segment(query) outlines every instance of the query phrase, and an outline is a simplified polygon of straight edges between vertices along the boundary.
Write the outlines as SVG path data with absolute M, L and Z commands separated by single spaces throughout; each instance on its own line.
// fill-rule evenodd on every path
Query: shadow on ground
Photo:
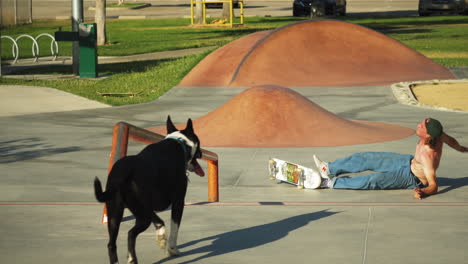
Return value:
M 198 243 L 205 241 L 212 241 L 210 245 L 204 246 L 183 252 L 181 253 L 184 257 L 195 254 L 207 253 L 203 255 L 191 260 L 180 263 L 190 263 L 200 261 L 204 259 L 243 250 L 257 247 L 277 241 L 285 237 L 291 232 L 305 226 L 310 222 L 334 215 L 340 212 L 330 212 L 327 210 L 323 210 L 317 212 L 309 213 L 287 218 L 274 222 L 256 226 L 240 229 L 212 236 L 189 242 L 178 247 L 181 249 L 195 245 Z M 168 257 L 155 263 L 162 263 L 168 260 Z
M 56 154 L 79 151 L 82 148 L 74 146 L 58 148 L 51 145 L 43 142 L 40 138 L 26 138 L 24 139 L 0 142 L 0 164 L 5 163 L 9 163 L 33 159 Z
M 439 190 L 437 194 L 438 195 L 454 190 L 463 186 L 464 186 L 468 185 L 468 177 L 460 178 L 440 178 L 438 177 Z

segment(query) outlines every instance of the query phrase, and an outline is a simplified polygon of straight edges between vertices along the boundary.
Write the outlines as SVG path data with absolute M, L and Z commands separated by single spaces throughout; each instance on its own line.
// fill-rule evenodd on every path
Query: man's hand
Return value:
M 414 193 L 414 198 L 419 200 L 423 200 L 422 199 L 424 195 L 424 194 L 420 188 L 415 188 L 413 189 Z

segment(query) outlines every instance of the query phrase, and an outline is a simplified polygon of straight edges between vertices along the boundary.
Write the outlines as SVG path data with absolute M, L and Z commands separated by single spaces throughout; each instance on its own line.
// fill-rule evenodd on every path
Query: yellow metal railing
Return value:
M 225 26 L 242 25 L 244 24 L 244 15 L 243 11 L 244 5 L 243 0 L 238 0 L 239 6 L 239 13 L 240 23 L 235 23 L 233 22 L 234 18 L 233 1 L 231 0 L 208 0 L 210 1 L 204 0 L 191 0 L 191 24 L 194 25 L 198 25 L 194 23 L 195 17 L 195 13 L 194 8 L 197 3 L 201 3 L 202 5 L 202 14 L 203 24 L 201 25 Z M 227 24 L 207 24 L 206 21 L 206 5 L 209 4 L 214 4 L 217 3 L 229 3 L 230 8 L 229 15 L 229 23 Z

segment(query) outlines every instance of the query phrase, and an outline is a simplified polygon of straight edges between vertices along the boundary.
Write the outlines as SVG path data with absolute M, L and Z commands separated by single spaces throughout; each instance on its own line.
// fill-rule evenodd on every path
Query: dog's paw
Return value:
M 157 235 L 157 242 L 159 246 L 161 249 L 165 249 L 166 247 L 167 242 L 167 238 L 166 234 L 162 234 L 164 235 Z
M 167 256 L 169 257 L 176 256 L 180 255 L 180 251 L 175 247 L 176 248 L 172 248 L 168 247 L 166 253 Z

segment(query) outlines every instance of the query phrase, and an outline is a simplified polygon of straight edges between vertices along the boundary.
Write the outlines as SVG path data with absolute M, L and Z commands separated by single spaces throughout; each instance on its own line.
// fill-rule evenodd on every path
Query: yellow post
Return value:
M 232 0 L 229 0 L 230 4 L 230 26 L 232 29 L 233 21 L 233 5 Z
M 191 2 L 190 8 L 191 14 L 191 23 L 193 26 L 194 22 L 194 5 L 193 7 L 194 3 L 193 0 L 189 1 Z
M 239 1 L 240 7 L 239 5 L 240 9 L 240 24 L 243 25 L 244 23 L 244 18 L 243 9 L 244 7 L 243 0 L 241 0 Z
M 203 24 L 206 24 L 206 4 L 205 0 L 202 1 L 203 5 Z

